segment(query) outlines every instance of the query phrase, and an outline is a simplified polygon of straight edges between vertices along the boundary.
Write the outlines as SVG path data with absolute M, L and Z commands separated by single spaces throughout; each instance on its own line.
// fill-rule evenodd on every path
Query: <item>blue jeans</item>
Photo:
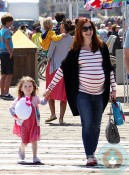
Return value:
M 103 96 L 101 95 L 93 95 L 81 92 L 78 92 L 77 99 L 77 107 L 80 115 L 82 126 L 82 138 L 85 151 L 87 157 L 93 156 L 96 150 L 98 142 L 100 131 L 101 122 L 103 110 Z

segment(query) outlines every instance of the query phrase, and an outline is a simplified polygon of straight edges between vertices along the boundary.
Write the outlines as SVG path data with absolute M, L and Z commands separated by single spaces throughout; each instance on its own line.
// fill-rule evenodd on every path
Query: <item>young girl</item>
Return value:
M 21 144 L 19 148 L 18 154 L 20 159 L 23 160 L 25 159 L 25 148 L 28 143 L 32 143 L 33 159 L 33 163 L 40 163 L 40 159 L 37 156 L 37 141 L 41 140 L 40 139 L 40 116 L 38 106 L 38 104 L 46 105 L 46 99 L 42 100 L 36 95 L 37 87 L 35 82 L 31 77 L 27 76 L 21 78 L 18 84 L 18 96 L 14 101 L 11 107 L 10 108 L 10 112 L 13 117 L 14 117 L 15 121 L 13 129 L 13 133 L 20 137 L 21 137 Z M 16 115 L 15 111 L 15 107 L 17 103 L 22 97 L 27 97 L 27 100 L 29 97 L 31 108 L 32 106 L 32 111 L 30 117 L 22 122 L 20 122 L 21 120 Z

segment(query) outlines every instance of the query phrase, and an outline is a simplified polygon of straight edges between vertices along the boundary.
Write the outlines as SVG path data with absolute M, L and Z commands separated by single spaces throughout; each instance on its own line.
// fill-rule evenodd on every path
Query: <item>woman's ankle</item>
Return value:
M 59 119 L 59 123 L 62 124 L 63 122 L 63 117 L 60 116 Z

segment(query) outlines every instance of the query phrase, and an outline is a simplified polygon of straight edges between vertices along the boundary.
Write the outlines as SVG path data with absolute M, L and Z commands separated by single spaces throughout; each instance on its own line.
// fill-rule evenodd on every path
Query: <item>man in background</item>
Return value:
M 104 41 L 106 43 L 108 39 L 108 30 L 105 29 L 105 24 L 100 24 L 100 29 L 98 31 L 99 35 L 103 42 Z

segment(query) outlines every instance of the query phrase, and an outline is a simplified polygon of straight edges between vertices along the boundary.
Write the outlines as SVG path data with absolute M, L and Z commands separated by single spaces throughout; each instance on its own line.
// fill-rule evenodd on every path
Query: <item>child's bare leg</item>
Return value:
M 37 156 L 37 142 L 32 142 L 32 148 L 33 154 L 33 158 L 36 158 Z
M 41 162 L 39 158 L 37 156 L 37 142 L 32 142 L 32 146 L 33 156 L 33 163 L 40 163 Z
M 27 145 L 28 144 L 21 143 L 21 147 L 20 145 L 21 151 L 24 155 L 25 153 L 25 148 Z
M 27 144 L 21 143 L 21 144 L 19 148 L 18 155 L 19 153 L 19 158 L 22 160 L 26 159 L 25 158 L 25 148 Z

